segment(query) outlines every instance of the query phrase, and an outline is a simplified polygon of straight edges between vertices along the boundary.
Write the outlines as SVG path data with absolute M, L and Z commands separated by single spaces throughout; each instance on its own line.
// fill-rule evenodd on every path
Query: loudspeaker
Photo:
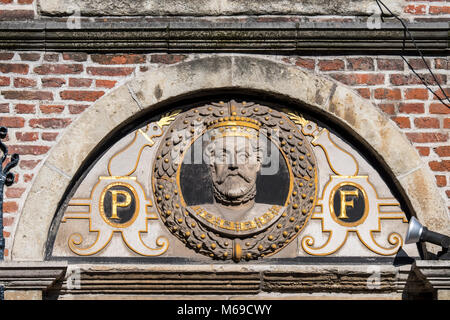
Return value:
M 418 220 L 414 217 L 412 217 L 409 223 L 409 227 L 407 233 L 405 241 L 406 244 L 415 243 L 419 242 L 422 234 L 423 232 L 423 227 Z
M 415 217 L 412 217 L 410 221 L 408 231 L 406 236 L 405 243 L 425 242 L 429 242 L 440 246 L 444 249 L 448 249 L 450 246 L 450 237 L 442 234 L 431 231 L 422 225 L 420 223 Z

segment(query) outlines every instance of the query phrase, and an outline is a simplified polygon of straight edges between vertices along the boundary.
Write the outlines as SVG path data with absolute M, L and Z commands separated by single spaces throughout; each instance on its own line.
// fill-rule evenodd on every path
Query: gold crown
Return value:
M 258 131 L 259 131 L 261 127 L 261 123 L 257 120 L 246 117 L 232 116 L 228 117 L 225 117 L 213 120 L 208 122 L 207 125 L 207 129 L 213 129 L 221 127 L 245 127 L 254 129 Z

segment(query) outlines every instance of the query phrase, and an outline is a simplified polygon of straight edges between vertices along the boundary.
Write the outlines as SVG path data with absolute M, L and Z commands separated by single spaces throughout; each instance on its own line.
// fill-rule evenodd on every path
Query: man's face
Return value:
M 228 198 L 235 199 L 244 196 L 252 190 L 256 182 L 257 174 L 260 169 L 261 164 L 258 160 L 258 156 L 250 142 L 250 138 L 244 137 L 225 137 L 217 139 L 214 143 L 214 147 L 211 162 L 211 173 L 213 182 L 219 192 Z

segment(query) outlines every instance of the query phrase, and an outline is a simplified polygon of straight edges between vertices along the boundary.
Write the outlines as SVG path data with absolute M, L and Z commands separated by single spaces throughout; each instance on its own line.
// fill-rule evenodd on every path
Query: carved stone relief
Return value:
M 407 218 L 382 178 L 362 155 L 328 129 L 292 110 L 270 107 L 255 102 L 231 101 L 214 101 L 187 109 L 181 108 L 163 115 L 158 119 L 131 133 L 113 145 L 94 166 L 81 183 L 62 215 L 61 222 L 53 239 L 51 251 L 53 257 L 172 257 L 192 259 L 242 262 L 273 257 L 352 256 L 395 256 L 401 249 L 410 255 L 417 256 L 416 246 L 404 245 L 403 240 L 407 227 Z

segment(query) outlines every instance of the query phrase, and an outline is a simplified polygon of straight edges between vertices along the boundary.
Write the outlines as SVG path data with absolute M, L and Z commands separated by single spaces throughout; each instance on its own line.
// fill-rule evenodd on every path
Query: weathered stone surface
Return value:
M 403 288 L 398 286 L 397 267 L 389 265 L 379 265 L 377 271 L 380 277 L 376 281 L 376 285 L 372 287 L 373 269 L 366 265 L 342 265 L 338 266 L 328 265 L 313 266 L 309 265 L 200 265 L 158 265 L 134 266 L 117 264 L 108 266 L 94 265 L 79 265 L 81 280 L 79 288 L 68 288 L 66 279 L 62 284 L 59 299 L 74 298 L 89 294 L 108 295 L 112 300 L 122 293 L 148 295 L 155 297 L 166 296 L 174 297 L 194 293 L 203 297 L 211 297 L 215 295 L 229 295 L 235 298 L 244 295 L 250 295 L 254 298 L 260 296 L 287 297 L 291 294 L 306 293 L 309 298 L 316 294 L 333 296 L 341 293 L 367 294 L 369 285 L 372 294 L 384 294 L 384 298 L 398 299 Z
M 366 108 L 366 101 L 346 87 L 338 86 L 330 100 L 329 105 L 325 107 L 327 111 L 333 114 L 347 125 L 359 135 L 364 140 L 371 143 L 369 147 L 374 149 L 382 160 L 392 169 L 395 175 L 401 175 L 415 169 L 422 164 L 420 158 L 415 150 L 411 146 L 409 142 L 404 135 L 389 122 L 386 117 L 376 110 L 376 108 Z
M 29 290 L 25 291 L 15 290 L 7 290 L 4 295 L 6 301 L 7 300 L 42 300 L 42 291 L 36 290 Z
M 424 166 L 408 174 L 398 177 L 400 183 L 406 192 L 413 208 L 417 214 L 417 218 L 428 228 L 433 231 L 445 234 L 450 235 L 449 215 L 446 207 L 439 195 L 440 194 L 433 189 L 434 182 L 428 168 Z M 427 243 L 427 248 L 433 252 L 441 251 L 440 247 Z
M 227 1 L 217 0 L 200 0 L 190 1 L 172 0 L 166 1 L 146 0 L 108 1 L 92 0 L 39 0 L 39 6 L 43 14 L 52 15 L 65 15 L 72 14 L 77 11 L 87 15 L 186 15 L 190 16 L 215 15 L 234 15 L 243 14 L 247 15 L 278 14 L 284 15 L 289 14 L 320 15 L 372 15 L 377 7 L 373 1 L 367 0 L 336 1 L 320 0 L 311 0 L 295 1 L 291 0 L 251 1 L 231 0 Z M 389 4 L 390 9 L 396 13 L 401 13 L 401 0 L 392 0 Z
M 70 182 L 70 178 L 54 169 L 44 165 L 37 176 L 29 193 L 19 221 L 14 240 L 12 254 L 12 260 L 19 261 L 39 261 L 43 260 L 46 239 L 53 215 L 54 215 L 62 194 Z
M 425 285 L 430 287 L 437 291 L 436 297 L 440 300 L 450 300 L 450 261 L 446 260 L 418 260 L 414 263 L 413 268 L 414 272 L 417 274 L 418 278 L 422 279 Z
M 211 89 L 222 88 L 227 88 L 231 86 L 232 73 L 230 72 L 232 64 L 232 57 L 212 57 L 180 64 L 171 67 L 159 69 L 155 71 L 149 71 L 149 77 L 143 77 L 130 82 L 129 86 L 135 94 L 142 106 L 146 108 L 164 100 L 186 94 L 186 88 L 193 88 L 192 92 Z
M 2 262 L 0 265 L 0 282 L 5 290 L 5 300 L 42 300 L 42 291 L 49 288 L 57 281 L 62 279 L 66 270 L 67 264 L 64 262 L 55 262 L 51 263 L 47 262 Z
M 70 177 L 72 177 L 83 161 L 98 143 L 116 126 L 123 121 L 123 117 L 130 117 L 140 110 L 125 85 L 112 93 L 108 98 L 99 100 L 88 114 L 84 113 L 77 122 L 66 131 L 60 142 L 51 152 L 46 162 L 58 168 Z
M 335 83 L 323 77 L 318 77 L 312 74 L 298 69 L 298 68 L 277 63 L 273 61 L 244 56 L 237 56 L 233 58 L 232 75 L 232 86 L 238 88 L 271 92 L 286 96 L 316 107 L 321 108 L 326 102 L 331 93 L 334 89 Z

